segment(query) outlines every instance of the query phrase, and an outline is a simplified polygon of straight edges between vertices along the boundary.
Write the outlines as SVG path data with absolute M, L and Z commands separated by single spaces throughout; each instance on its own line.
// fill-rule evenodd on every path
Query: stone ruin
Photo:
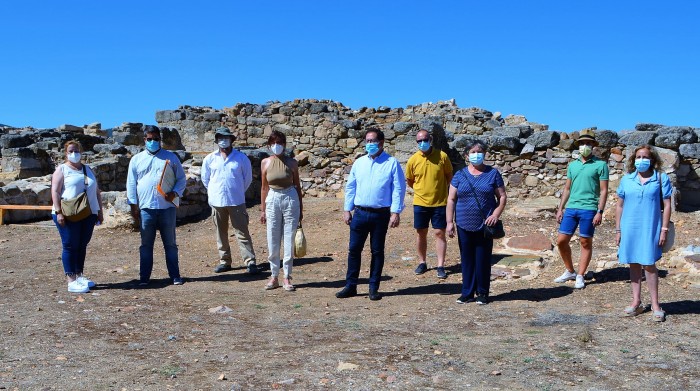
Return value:
M 202 158 L 215 149 L 214 132 L 218 126 L 227 126 L 238 136 L 234 145 L 250 158 L 254 173 L 253 183 L 245 196 L 250 205 L 260 202 L 260 161 L 268 155 L 264 145 L 273 129 L 287 134 L 289 151 L 299 162 L 303 194 L 308 197 L 342 197 L 344 183 L 353 161 L 364 154 L 363 138 L 365 129 L 370 126 L 380 127 L 386 135 L 385 149 L 404 163 L 416 151 L 415 134 L 421 128 L 432 132 L 435 145 L 448 153 L 457 170 L 465 165 L 461 154 L 466 144 L 473 139 L 484 140 L 490 147 L 487 164 L 492 164 L 502 171 L 510 199 L 559 195 L 565 179 L 567 164 L 571 161 L 578 132 L 567 133 L 549 130 L 547 125 L 532 122 L 519 115 L 506 116 L 477 108 L 459 108 L 453 100 L 396 108 L 387 107 L 351 109 L 335 101 L 310 99 L 260 104 L 240 104 L 219 110 L 207 107 L 182 106 L 175 110 L 157 111 L 155 120 L 162 132 L 164 147 L 178 153 L 187 174 L 187 187 L 177 214 L 180 219 L 205 216 L 209 210 L 206 193 L 199 177 Z M 0 204 L 24 204 L 51 205 L 50 175 L 63 158 L 63 143 L 76 138 L 83 144 L 85 160 L 97 174 L 103 196 L 107 226 L 123 226 L 131 223 L 125 196 L 126 173 L 130 157 L 143 149 L 142 123 L 126 123 L 112 129 L 102 129 L 99 123 L 82 126 L 63 125 L 55 129 L 14 128 L 0 125 Z M 609 162 L 612 195 L 625 168 L 626 158 L 635 145 L 648 144 L 656 146 L 664 162 L 664 167 L 677 189 L 676 200 L 681 207 L 695 208 L 700 206 L 700 128 L 639 123 L 633 131 L 619 133 L 595 129 L 600 145 L 593 153 Z M 7 221 L 18 222 L 47 216 L 47 211 L 10 211 Z

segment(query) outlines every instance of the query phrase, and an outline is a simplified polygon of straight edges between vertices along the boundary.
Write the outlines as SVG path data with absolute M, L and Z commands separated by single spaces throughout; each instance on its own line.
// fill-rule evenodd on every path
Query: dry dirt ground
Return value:
M 547 262 L 537 278 L 492 283 L 491 305 L 456 304 L 461 282 L 456 240 L 450 240 L 447 264 L 450 274 L 446 281 L 437 280 L 434 270 L 416 277 L 411 207 L 402 214 L 401 226 L 388 234 L 382 300 L 374 303 L 366 298 L 367 285 L 359 285 L 359 297 L 341 300 L 333 296 L 344 284 L 348 229 L 341 221 L 339 199 L 306 199 L 305 225 L 310 255 L 294 262 L 295 292 L 262 290 L 270 271 L 249 277 L 242 267 L 217 276 L 212 270 L 217 262 L 216 242 L 209 219 L 178 226 L 181 272 L 188 280 L 182 287 L 168 284 L 162 249 L 157 247 L 153 283 L 148 289 L 137 289 L 139 234 L 133 231 L 97 229 L 88 250 L 86 273 L 99 284 L 89 295 L 68 294 L 62 275 L 59 238 L 55 228 L 46 224 L 0 226 L 0 390 L 158 390 L 347 389 L 603 390 L 622 389 L 687 390 L 700 389 L 700 313 L 699 290 L 673 282 L 671 270 L 664 272 L 659 291 L 669 319 L 664 323 L 653 323 L 649 311 L 635 318 L 618 317 L 630 298 L 627 269 L 620 267 L 597 273 L 584 290 L 574 291 L 571 283 L 559 286 L 551 281 L 563 270 L 559 260 Z M 555 230 L 554 219 L 512 219 L 506 211 L 505 222 L 509 233 Z M 598 232 L 594 260 L 612 249 L 613 223 L 607 220 Z M 265 228 L 256 221 L 250 224 L 259 261 L 266 266 Z M 230 312 L 210 313 L 210 309 L 225 305 Z M 362 277 L 367 277 L 368 263 L 364 261 Z M 249 211 L 257 219 L 257 209 Z

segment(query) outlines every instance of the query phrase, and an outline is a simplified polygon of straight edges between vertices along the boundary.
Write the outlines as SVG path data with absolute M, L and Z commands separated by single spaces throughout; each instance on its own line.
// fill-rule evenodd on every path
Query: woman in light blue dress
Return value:
M 622 178 L 617 190 L 618 200 L 616 211 L 616 241 L 619 246 L 618 259 L 621 264 L 629 264 L 632 290 L 632 303 L 622 311 L 624 316 L 635 316 L 643 312 L 645 307 L 641 302 L 641 291 L 642 269 L 644 267 L 653 312 L 652 319 L 656 321 L 665 321 L 665 314 L 658 302 L 658 271 L 654 263 L 661 258 L 662 247 L 666 240 L 671 211 L 670 198 L 673 189 L 667 174 L 660 172 L 661 162 L 655 150 L 648 144 L 636 148 L 629 158 L 627 164 L 628 174 Z

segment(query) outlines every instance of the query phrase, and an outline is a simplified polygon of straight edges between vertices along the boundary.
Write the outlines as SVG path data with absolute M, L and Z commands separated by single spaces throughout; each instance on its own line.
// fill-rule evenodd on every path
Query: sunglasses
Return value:
M 145 140 L 150 142 L 151 141 L 159 141 L 162 139 L 158 138 L 145 138 Z
M 430 142 L 430 139 L 420 139 L 415 141 L 418 143 L 425 142 Z

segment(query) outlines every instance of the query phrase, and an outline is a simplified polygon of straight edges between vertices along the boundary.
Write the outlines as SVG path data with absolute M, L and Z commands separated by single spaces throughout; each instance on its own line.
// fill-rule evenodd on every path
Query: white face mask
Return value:
M 231 140 L 228 138 L 221 138 L 217 143 L 220 148 L 225 149 L 231 146 Z
M 81 153 L 79 152 L 70 152 L 69 154 L 68 152 L 67 158 L 70 162 L 75 164 L 76 163 L 80 162 L 81 158 Z
M 579 153 L 584 157 L 588 157 L 592 152 L 592 147 L 589 145 L 580 145 L 579 148 Z
M 272 144 L 270 147 L 271 152 L 276 155 L 281 155 L 284 149 L 284 148 L 282 145 L 276 144 Z

